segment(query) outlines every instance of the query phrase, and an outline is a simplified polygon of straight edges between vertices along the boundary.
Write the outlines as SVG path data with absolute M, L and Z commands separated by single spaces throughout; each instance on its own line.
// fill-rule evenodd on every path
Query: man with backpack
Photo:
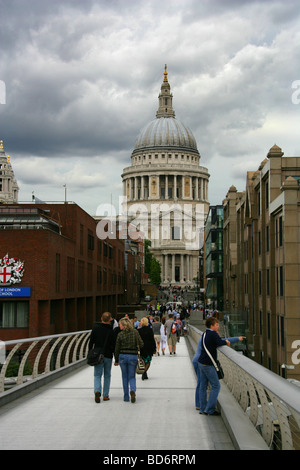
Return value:
M 178 331 L 178 323 L 174 320 L 174 316 L 172 312 L 169 315 L 169 319 L 166 321 L 165 326 L 165 331 L 167 338 L 167 339 L 170 355 L 175 354 L 176 354 L 177 333 Z

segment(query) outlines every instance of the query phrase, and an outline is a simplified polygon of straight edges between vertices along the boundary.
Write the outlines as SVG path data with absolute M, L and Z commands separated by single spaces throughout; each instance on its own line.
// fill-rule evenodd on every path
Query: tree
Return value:
M 161 282 L 161 268 L 160 264 L 152 254 L 149 249 L 150 246 L 151 248 L 151 241 L 146 239 L 145 242 L 145 271 L 149 276 L 150 281 L 152 284 L 159 285 Z
M 150 275 L 151 265 L 152 255 L 150 251 L 149 252 L 149 248 L 151 245 L 151 241 L 146 239 L 145 240 L 145 261 L 145 274 L 146 272 L 149 276 Z
M 150 275 L 149 273 L 151 283 L 156 285 L 160 285 L 161 281 L 161 268 L 160 263 L 155 259 L 157 258 L 152 257 L 150 271 Z

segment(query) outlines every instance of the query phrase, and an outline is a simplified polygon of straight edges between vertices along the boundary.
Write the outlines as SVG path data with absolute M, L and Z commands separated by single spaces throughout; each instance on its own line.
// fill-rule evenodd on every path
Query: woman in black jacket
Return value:
M 102 376 L 104 372 L 103 391 L 103 401 L 109 400 L 109 393 L 111 377 L 111 371 L 113 354 L 115 346 L 115 337 L 111 323 L 111 314 L 108 312 L 104 312 L 101 318 L 101 323 L 96 323 L 92 330 L 89 343 L 89 350 L 95 347 L 104 347 L 104 363 L 94 366 L 94 384 L 95 402 L 99 404 L 102 391 Z
M 144 316 L 141 320 L 141 327 L 138 331 L 145 345 L 141 349 L 141 355 L 146 363 L 145 371 L 142 375 L 142 380 L 148 379 L 147 372 L 151 364 L 153 354 L 155 354 L 156 350 L 156 345 L 152 328 L 148 324 L 148 318 Z

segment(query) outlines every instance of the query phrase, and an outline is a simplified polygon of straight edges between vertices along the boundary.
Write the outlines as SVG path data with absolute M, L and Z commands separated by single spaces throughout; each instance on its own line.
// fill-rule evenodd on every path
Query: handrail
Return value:
M 222 381 L 227 387 L 250 420 L 252 424 L 261 434 L 268 447 L 273 450 L 300 450 L 300 388 L 257 363 L 227 346 L 223 346 L 218 349 L 219 352 L 218 357 L 224 371 L 224 378 Z M 193 338 L 197 343 L 203 333 L 193 325 L 189 325 L 189 333 Z
M 26 380 L 34 380 L 43 374 L 48 374 L 53 370 L 57 370 L 63 367 L 81 360 L 86 357 L 88 350 L 88 341 L 91 330 L 80 331 L 60 334 L 15 340 L 11 340 L 4 342 L 6 351 L 10 350 L 1 369 L 0 376 L 0 393 L 4 393 L 8 381 L 13 382 L 17 385 L 23 384 L 25 380 L 25 366 L 29 364 L 32 373 L 26 376 Z M 6 378 L 7 373 L 9 366 L 13 361 L 19 363 L 18 371 L 16 376 L 10 379 Z M 16 355 L 22 355 L 20 363 L 19 358 L 15 361 Z

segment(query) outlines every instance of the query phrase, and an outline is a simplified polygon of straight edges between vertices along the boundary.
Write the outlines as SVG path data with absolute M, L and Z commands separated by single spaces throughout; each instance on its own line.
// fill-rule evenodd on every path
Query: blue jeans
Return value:
M 195 406 L 198 410 L 200 407 L 200 370 L 198 366 L 198 361 L 196 362 L 192 361 L 194 362 L 192 363 L 197 377 L 197 383 L 195 391 Z
M 99 392 L 100 392 L 102 396 L 102 377 L 104 371 L 103 396 L 109 396 L 109 392 L 110 386 L 111 376 L 112 358 L 108 358 L 104 357 L 104 363 L 94 366 L 94 393 Z
M 199 395 L 200 401 L 200 412 L 205 412 L 211 414 L 216 410 L 217 400 L 220 389 L 220 384 L 218 376 L 216 370 L 214 366 L 204 365 L 198 362 L 198 368 L 200 372 L 200 386 Z M 212 385 L 208 400 L 207 399 L 207 392 L 208 384 Z
M 124 397 L 124 401 L 129 401 L 129 390 L 136 392 L 136 368 L 138 361 L 138 356 L 129 354 L 119 354 L 119 363 L 121 370 L 122 374 L 122 378 Z

